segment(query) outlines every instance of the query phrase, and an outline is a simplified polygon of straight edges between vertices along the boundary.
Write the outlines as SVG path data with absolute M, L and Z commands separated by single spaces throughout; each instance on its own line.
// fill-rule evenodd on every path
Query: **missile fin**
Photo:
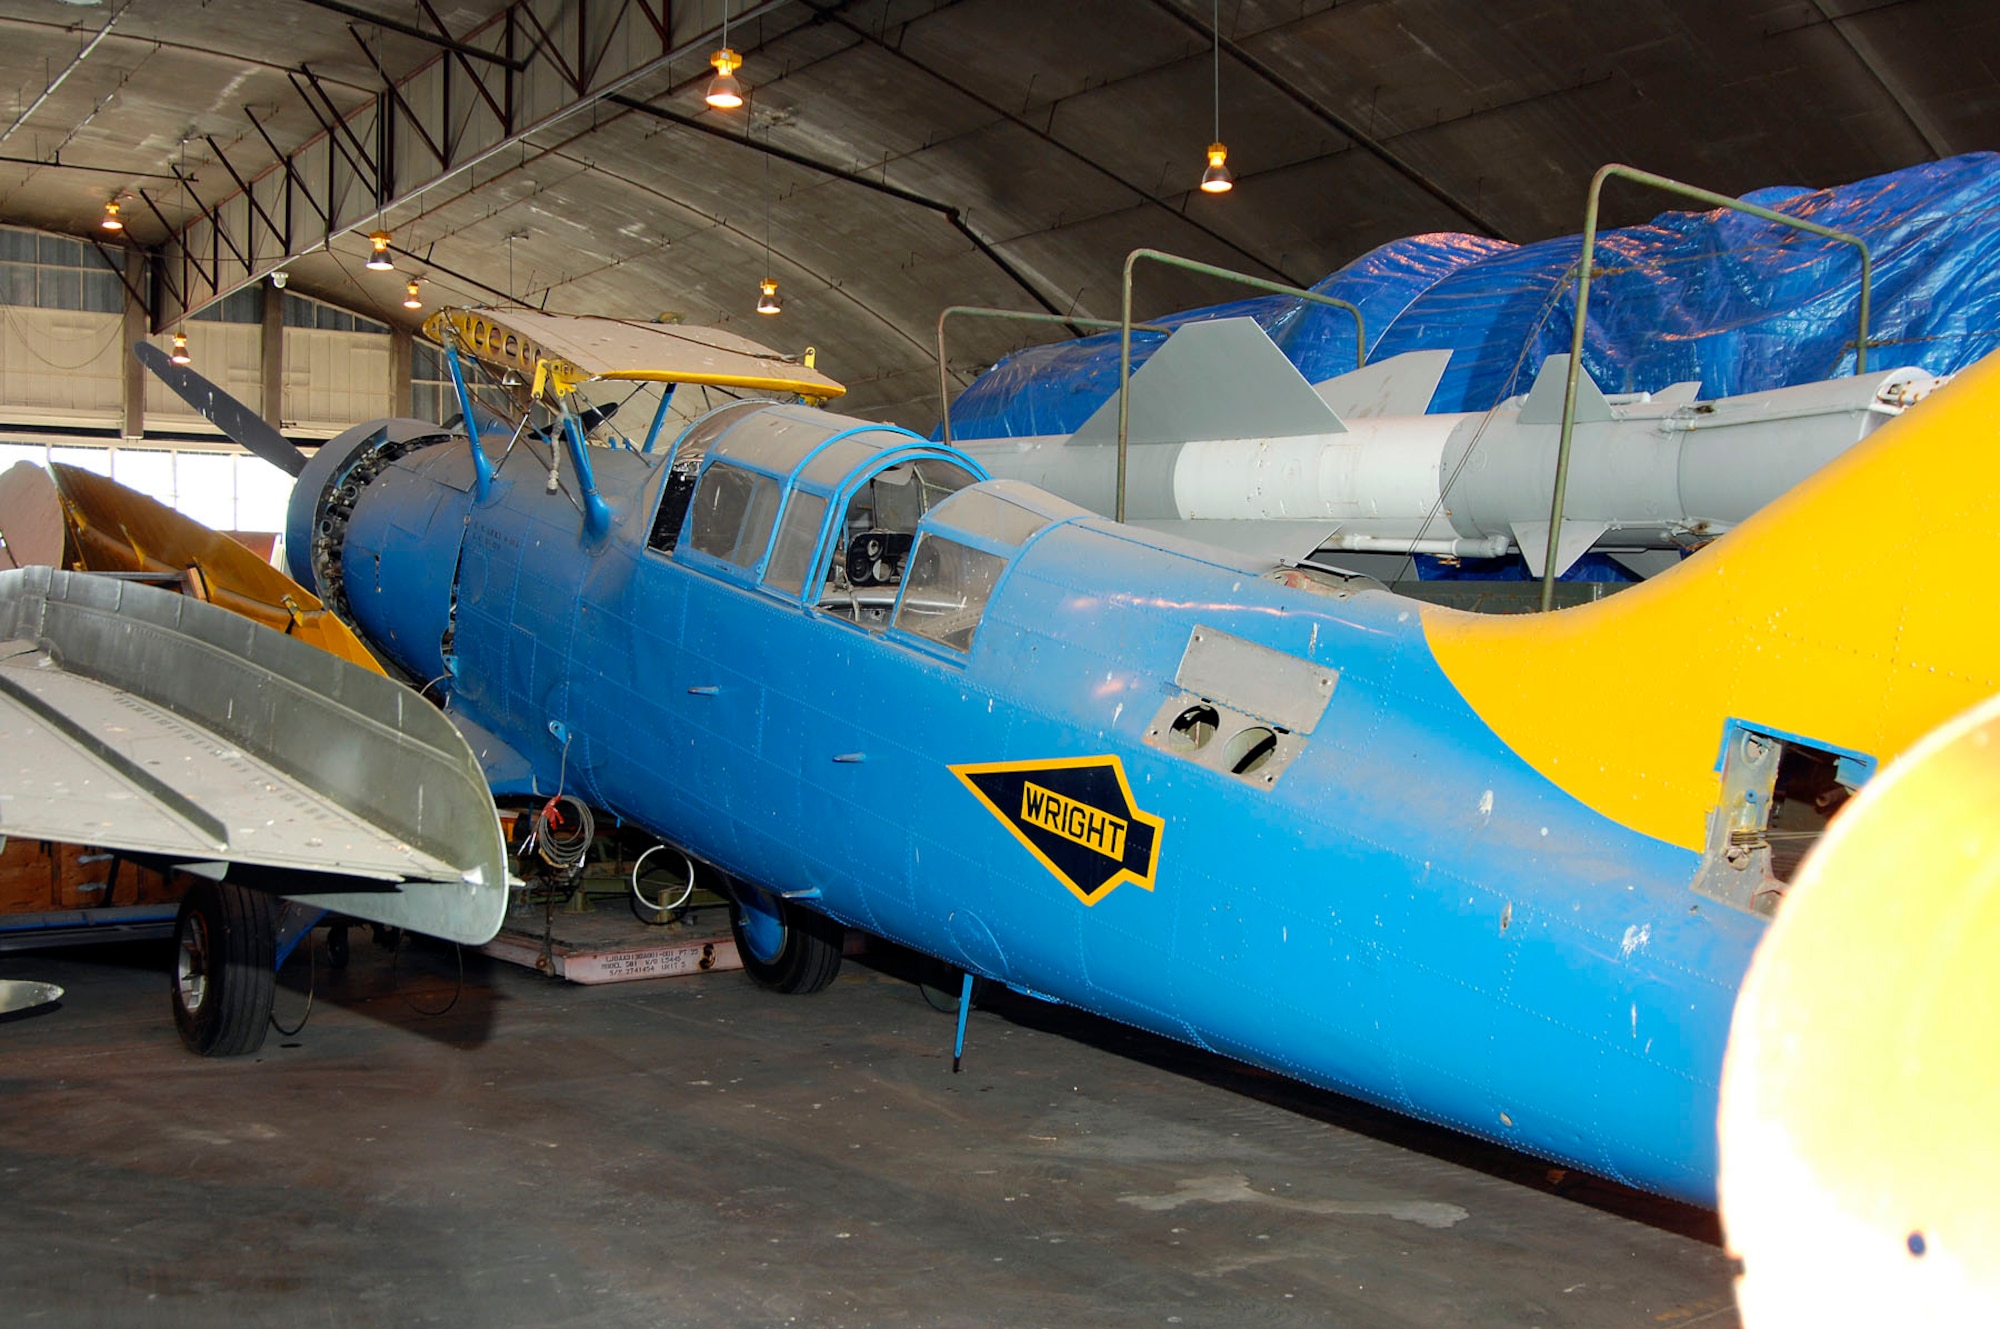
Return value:
M 1343 420 L 1421 415 L 1426 412 L 1453 354 L 1449 349 L 1407 352 L 1315 384 L 1313 389 Z
M 1700 379 L 1674 383 L 1663 389 L 1651 394 L 1653 402 L 1677 405 L 1693 404 L 1698 399 L 1701 385 Z
M 1340 419 L 1252 318 L 1227 318 L 1180 326 L 1130 379 L 1129 443 L 1182 443 L 1198 440 L 1289 437 L 1346 432 Z M 1070 439 L 1072 445 L 1116 444 L 1119 401 L 1115 393 Z
M 1557 576 L 1567 572 L 1609 528 L 1609 522 L 1567 520 L 1563 522 L 1557 553 Z M 1515 540 L 1532 576 L 1538 579 L 1544 575 L 1549 525 L 1548 521 L 1512 523 L 1511 528 Z
M 1520 424 L 1561 424 L 1569 358 L 1566 353 L 1547 357 L 1519 412 Z M 1579 376 L 1574 418 L 1576 423 L 1608 422 L 1614 419 L 1609 403 L 1586 369 Z

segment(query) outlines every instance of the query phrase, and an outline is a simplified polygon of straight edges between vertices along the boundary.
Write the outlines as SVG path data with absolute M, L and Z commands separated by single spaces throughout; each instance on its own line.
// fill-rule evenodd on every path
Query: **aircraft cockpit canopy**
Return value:
M 960 652 L 968 651 L 986 606 L 1011 557 L 1035 534 L 1054 523 L 1089 514 L 1085 509 L 1017 481 L 999 479 L 959 491 L 940 503 L 925 520 L 909 560 L 893 626 Z
M 1012 556 L 1044 527 L 1089 513 L 1079 507 L 1016 481 L 986 481 L 976 462 L 905 431 L 796 407 L 734 403 L 694 422 L 675 448 L 675 470 L 700 465 L 683 521 L 670 484 L 650 543 L 660 552 L 869 630 L 896 629 L 950 651 L 966 652 L 992 593 Z
M 751 580 L 773 595 L 801 598 L 868 628 L 886 627 L 919 521 L 944 498 L 984 478 L 975 463 L 902 430 L 800 407 L 733 403 L 694 422 L 676 446 L 675 470 L 701 467 L 684 522 L 676 511 L 670 482 L 650 544 L 662 552 L 673 552 L 684 528 L 686 558 L 732 579 Z

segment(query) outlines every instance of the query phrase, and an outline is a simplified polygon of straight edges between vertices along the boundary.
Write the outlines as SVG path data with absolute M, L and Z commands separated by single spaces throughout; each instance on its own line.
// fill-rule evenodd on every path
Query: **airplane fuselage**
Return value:
M 817 595 L 773 591 L 761 562 L 740 569 L 654 533 L 668 466 L 626 451 L 591 450 L 613 525 L 591 541 L 567 477 L 555 493 L 518 457 L 476 502 L 463 440 L 406 455 L 361 495 L 344 552 L 348 605 L 367 636 L 418 678 L 448 677 L 448 708 L 485 759 L 497 793 L 574 792 L 745 881 L 997 981 L 1566 1164 L 1703 1204 L 1714 1203 L 1716 1086 L 1734 997 L 1763 921 L 1690 892 L 1698 855 L 1628 829 L 1568 796 L 1516 756 L 1464 701 L 1432 657 L 1416 605 L 1380 590 L 1286 584 L 1248 561 L 1079 513 L 1048 522 L 1009 552 L 965 651 Z

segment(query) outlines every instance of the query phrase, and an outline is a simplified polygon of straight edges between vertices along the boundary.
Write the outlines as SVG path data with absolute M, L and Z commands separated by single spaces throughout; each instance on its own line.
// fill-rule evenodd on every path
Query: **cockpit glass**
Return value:
M 741 567 L 753 566 L 768 546 L 781 490 L 778 482 L 771 477 L 718 461 L 710 464 L 702 476 L 694 496 L 691 542 L 693 548 Z
M 801 473 L 801 481 L 823 488 L 832 488 L 862 465 L 868 458 L 883 450 L 885 446 L 903 441 L 899 436 L 881 432 L 860 434 L 833 442 L 809 460 Z
M 843 418 L 797 407 L 769 406 L 765 409 L 745 419 L 715 445 L 718 455 L 781 475 L 788 474 L 830 436 L 850 423 Z
M 699 418 L 685 430 L 673 448 L 673 457 L 678 460 L 697 457 L 704 454 L 715 439 L 750 412 L 768 406 L 769 402 L 752 399 L 746 399 L 723 404 Z
M 1038 512 L 1011 501 L 987 488 L 969 489 L 953 497 L 947 513 L 941 513 L 938 520 L 956 530 L 987 537 L 999 544 L 1018 546 L 1025 543 L 1031 536 L 1061 517 Z
M 897 627 L 959 651 L 968 651 L 988 601 L 1007 563 L 1005 558 L 927 532 L 920 540 L 913 554 L 895 620 Z
M 874 630 L 886 627 L 916 534 L 917 525 L 930 510 L 952 494 L 977 482 L 978 477 L 962 466 L 942 458 L 918 458 L 885 467 L 856 488 L 834 529 L 835 545 L 817 601 L 818 607 Z
M 823 496 L 795 491 L 784 513 L 778 539 L 765 574 L 765 585 L 796 595 L 803 589 L 822 528 L 827 502 Z

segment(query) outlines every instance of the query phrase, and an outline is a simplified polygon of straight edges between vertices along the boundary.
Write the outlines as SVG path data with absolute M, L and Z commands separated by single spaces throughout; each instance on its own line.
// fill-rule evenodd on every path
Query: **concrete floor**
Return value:
M 583 989 L 470 956 L 457 1007 L 437 1017 L 456 980 L 449 951 L 388 956 L 357 933 L 351 968 L 321 978 L 310 1025 L 295 1039 L 272 1035 L 258 1058 L 205 1063 L 182 1052 L 170 1023 L 160 945 L 0 957 L 0 977 L 44 977 L 69 989 L 59 1009 L 0 1021 L 0 1318 L 17 1325 L 909 1326 L 1734 1326 L 1728 1268 L 1712 1216 L 1579 1177 L 1552 1184 L 1539 1164 L 1072 1013 L 1004 995 L 973 1015 L 965 1075 L 949 1073 L 950 1019 L 930 1009 L 894 954 L 848 966 L 818 997 L 774 998 L 732 973 Z M 278 1013 L 290 1024 L 303 995 L 281 990 Z

